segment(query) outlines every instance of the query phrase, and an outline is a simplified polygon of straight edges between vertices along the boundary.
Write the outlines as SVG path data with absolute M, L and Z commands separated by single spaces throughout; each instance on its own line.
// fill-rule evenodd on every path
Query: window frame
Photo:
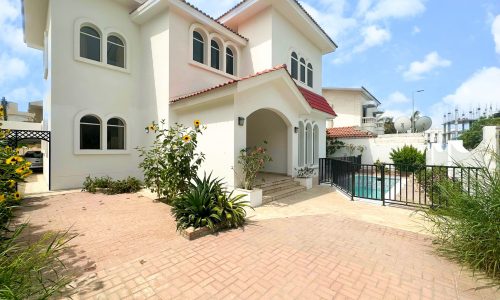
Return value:
M 236 59 L 235 52 L 230 46 L 226 46 L 225 49 L 225 71 L 227 74 L 235 76 L 236 66 Z M 231 68 L 232 68 L 232 72 L 229 72 L 228 68 L 229 66 L 229 59 L 233 60 L 232 61 Z M 231 53 L 230 55 L 228 52 L 229 50 Z
M 192 60 L 201 64 L 206 64 L 207 59 L 206 50 L 207 42 L 206 44 L 207 37 L 197 28 L 192 31 L 191 36 L 191 45 L 192 43 L 191 50 L 191 58 Z M 202 61 L 199 61 L 195 59 L 195 41 L 199 43 L 201 43 L 202 51 Z M 197 33 L 201 38 L 201 40 L 195 37 L 195 33 Z
M 127 124 L 122 118 L 116 117 L 110 117 L 106 122 L 106 150 L 118 151 L 122 151 L 127 149 Z M 118 128 L 123 128 L 122 136 L 123 140 L 123 148 L 110 148 L 109 133 L 109 127 Z M 118 120 L 123 124 L 121 125 L 117 125 L 109 124 L 110 121 L 115 119 Z
M 311 63 L 308 63 L 307 66 L 306 75 L 307 86 L 310 86 L 308 87 L 313 88 L 314 84 L 314 76 L 313 67 Z
M 290 74 L 292 77 L 294 79 L 298 80 L 299 78 L 299 58 L 296 52 L 294 51 L 293 51 L 290 56 L 291 62 L 291 67 Z
M 221 43 L 216 39 L 212 38 L 210 41 L 210 67 L 211 67 L 217 70 L 221 70 L 223 64 L 221 58 L 224 48 L 221 48 Z M 215 66 L 213 61 L 214 55 L 217 59 L 217 65 Z M 217 47 L 214 46 L 215 43 Z M 216 53 L 213 52 L 216 51 Z
M 299 81 L 305 84 L 306 82 L 306 72 L 307 74 L 306 62 L 304 58 L 302 56 L 299 61 Z
M 79 32 L 78 37 L 79 41 L 78 54 L 81 59 L 92 61 L 98 63 L 102 62 L 103 60 L 103 50 L 102 43 L 103 35 L 101 31 L 98 27 L 93 24 L 89 23 L 83 23 L 79 28 Z M 82 48 L 81 50 L 82 42 L 81 44 L 82 35 L 84 35 L 91 38 L 97 39 L 99 43 L 99 59 L 97 60 L 88 57 L 82 56 Z M 97 33 L 97 37 L 91 34 L 84 32 L 83 31 L 84 28 L 89 28 L 93 30 Z
M 82 151 L 98 151 L 102 150 L 103 143 L 102 142 L 102 119 L 98 116 L 94 114 L 88 114 L 81 116 L 79 119 L 79 134 L 78 138 L 79 142 L 79 149 Z M 94 126 L 99 127 L 99 132 L 98 130 L 99 136 L 99 147 L 97 148 L 83 148 L 82 145 L 82 125 L 87 126 Z M 81 121 L 86 117 L 93 117 L 97 119 L 98 123 L 90 123 Z
M 125 40 L 122 36 L 116 33 L 108 33 L 106 37 L 106 64 L 109 66 L 117 68 L 126 69 L 127 69 L 127 48 L 128 48 Z M 109 45 L 110 43 L 116 46 L 124 48 L 123 49 L 123 67 L 116 65 L 110 64 L 109 61 Z M 120 40 L 122 44 L 122 45 L 117 44 L 109 41 L 110 37 L 114 37 Z

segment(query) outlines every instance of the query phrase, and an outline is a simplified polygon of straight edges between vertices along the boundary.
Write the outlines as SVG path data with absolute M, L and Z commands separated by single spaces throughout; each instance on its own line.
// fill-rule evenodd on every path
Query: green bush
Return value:
M 119 194 L 132 193 L 136 193 L 142 189 L 142 182 L 134 177 L 129 177 L 123 180 L 114 180 L 110 177 L 107 176 L 98 178 L 94 178 L 87 176 L 83 184 L 83 188 L 82 191 L 86 191 L 92 193 L 97 193 L 100 189 L 103 193 L 111 195 Z
M 425 165 L 426 161 L 425 153 L 420 152 L 419 150 L 412 146 L 406 145 L 402 148 L 393 149 L 390 154 L 391 159 L 395 165 L 396 169 L 401 172 L 413 172 L 421 168 Z
M 202 134 L 202 128 L 199 120 L 194 121 L 194 128 L 187 128 L 180 124 L 176 124 L 170 127 L 162 120 L 161 127 L 154 122 L 145 129 L 150 133 L 156 135 L 152 146 L 147 148 L 138 148 L 139 154 L 143 160 L 139 166 L 143 171 L 144 175 L 145 186 L 153 192 L 157 194 L 158 199 L 165 198 L 166 202 L 171 202 L 178 198 L 181 194 L 187 192 L 191 180 L 197 177 L 197 173 L 200 166 L 204 159 L 204 154 L 196 152 L 198 141 L 198 135 Z
M 438 251 L 443 255 L 470 267 L 475 271 L 483 271 L 496 280 L 500 280 L 500 168 L 493 171 L 482 168 L 478 177 L 465 175 L 464 182 L 470 182 L 472 189 L 470 194 L 468 190 L 462 189 L 460 185 L 450 180 L 441 181 L 438 186 L 440 192 L 447 200 L 447 204 L 424 210 L 424 216 L 431 225 L 430 230 L 436 236 L 435 241 L 438 246 Z M 500 161 L 497 155 L 497 165 Z
M 448 167 L 434 167 L 432 168 L 425 168 L 421 169 L 416 172 L 415 176 L 419 185 L 420 191 L 426 194 L 428 198 L 433 200 L 433 204 L 437 204 L 438 205 L 445 202 L 447 200 L 441 192 L 440 185 L 449 180 L 448 171 Z
M 476 148 L 480 144 L 483 139 L 483 127 L 488 126 L 500 126 L 500 118 L 482 118 L 474 122 L 469 130 L 467 130 L 460 135 L 459 140 L 463 140 L 463 144 L 465 148 L 470 150 Z
M 240 154 L 238 160 L 238 162 L 242 169 L 243 174 L 243 178 L 241 180 L 241 187 L 248 190 L 252 190 L 253 189 L 258 172 L 262 171 L 267 163 L 273 160 L 264 146 L 256 146 L 252 148 L 248 148 L 240 150 Z M 268 141 L 264 141 L 264 145 L 266 145 Z
M 188 192 L 180 196 L 173 204 L 172 211 L 176 220 L 178 230 L 192 227 L 196 228 L 207 227 L 214 231 L 218 228 L 241 226 L 245 220 L 246 213 L 244 209 L 249 204 L 245 201 L 242 201 L 243 195 L 232 197 L 232 193 L 228 194 L 226 190 L 222 187 L 222 180 L 217 178 L 212 179 L 210 174 L 207 178 L 206 174 L 203 179 L 196 178 L 191 182 Z

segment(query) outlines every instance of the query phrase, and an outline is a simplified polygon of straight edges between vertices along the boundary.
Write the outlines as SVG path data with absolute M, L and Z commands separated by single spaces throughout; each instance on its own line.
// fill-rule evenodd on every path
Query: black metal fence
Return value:
M 439 191 L 442 184 L 446 182 L 455 186 L 470 194 L 474 193 L 480 174 L 480 168 L 448 166 L 435 166 L 427 165 L 412 166 L 389 164 L 364 164 L 338 159 L 324 158 L 319 161 L 319 182 L 331 184 L 350 196 L 352 200 L 356 198 L 361 198 L 382 201 L 383 204 L 389 203 L 413 206 L 432 206 L 445 204 L 447 200 Z

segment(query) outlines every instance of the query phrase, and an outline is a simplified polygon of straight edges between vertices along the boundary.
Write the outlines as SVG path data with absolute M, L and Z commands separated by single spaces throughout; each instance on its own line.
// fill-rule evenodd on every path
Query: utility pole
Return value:
M 412 107 L 413 105 L 412 114 L 412 119 L 411 117 L 412 122 L 411 131 L 412 133 L 416 132 L 415 127 L 415 93 L 419 93 L 424 92 L 423 88 L 422 90 L 412 91 Z

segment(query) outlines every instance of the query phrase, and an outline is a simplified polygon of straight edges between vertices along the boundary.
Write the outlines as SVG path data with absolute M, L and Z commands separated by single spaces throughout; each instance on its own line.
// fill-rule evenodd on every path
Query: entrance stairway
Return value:
M 263 190 L 263 204 L 278 200 L 307 190 L 302 186 L 297 182 L 292 179 L 292 177 L 286 176 L 277 176 L 271 177 L 267 176 L 262 182 L 257 181 L 256 187 Z

